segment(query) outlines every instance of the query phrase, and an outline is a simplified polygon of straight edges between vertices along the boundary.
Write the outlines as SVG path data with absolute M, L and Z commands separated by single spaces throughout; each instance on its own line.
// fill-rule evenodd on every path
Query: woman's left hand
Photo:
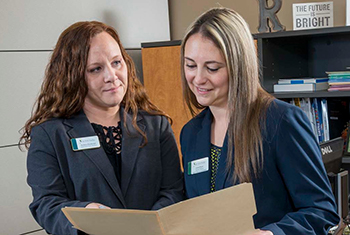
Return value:
M 253 233 L 249 235 L 272 235 L 274 234 L 270 231 L 264 230 L 258 230 Z
M 111 209 L 111 208 L 102 204 L 98 203 L 92 203 L 88 204 L 85 208 L 92 209 Z

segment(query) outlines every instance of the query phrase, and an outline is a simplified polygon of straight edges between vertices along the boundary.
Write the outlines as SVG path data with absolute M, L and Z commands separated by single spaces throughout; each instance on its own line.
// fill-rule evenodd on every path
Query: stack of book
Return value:
M 290 103 L 301 108 L 306 114 L 311 124 L 312 129 L 315 135 L 318 142 L 321 143 L 330 140 L 330 136 L 329 123 L 328 113 L 327 100 L 323 98 L 293 98 Z
M 329 80 L 329 86 L 328 91 L 350 91 L 350 71 L 339 71 L 335 72 L 325 72 L 328 74 Z
M 274 84 L 274 92 L 310 92 L 323 90 L 327 90 L 329 87 L 328 82 L 328 78 L 296 78 L 294 79 L 279 79 L 277 84 Z

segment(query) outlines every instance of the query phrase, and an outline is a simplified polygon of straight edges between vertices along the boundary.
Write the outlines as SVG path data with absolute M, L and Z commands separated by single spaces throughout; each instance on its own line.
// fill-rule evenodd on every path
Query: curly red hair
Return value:
M 88 89 L 85 79 L 85 74 L 91 39 L 96 35 L 102 32 L 106 32 L 114 38 L 120 47 L 122 55 L 126 63 L 128 72 L 128 87 L 122 103 L 125 108 L 125 114 L 131 111 L 133 115 L 132 123 L 135 128 L 145 139 L 144 143 L 147 143 L 147 138 L 144 133 L 140 130 L 136 123 L 136 119 L 139 108 L 153 115 L 163 115 L 170 119 L 169 116 L 159 109 L 152 103 L 147 95 L 143 86 L 137 77 L 134 62 L 127 53 L 120 40 L 117 32 L 114 28 L 101 22 L 93 21 L 79 22 L 72 25 L 62 32 L 54 49 L 46 69 L 44 80 L 42 84 L 40 93 L 37 99 L 30 119 L 28 120 L 23 128 L 23 133 L 20 139 L 20 143 L 24 143 L 27 148 L 29 147 L 31 130 L 35 126 L 52 118 L 68 118 L 78 112 L 83 108 L 84 102 Z

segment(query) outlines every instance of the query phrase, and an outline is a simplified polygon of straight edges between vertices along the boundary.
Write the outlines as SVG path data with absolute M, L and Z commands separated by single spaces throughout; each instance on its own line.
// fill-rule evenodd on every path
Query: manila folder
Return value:
M 238 185 L 209 194 L 183 201 L 156 211 L 135 210 L 123 209 L 92 209 L 69 207 L 61 209 L 74 227 L 89 234 L 102 235 L 188 235 L 200 235 L 204 234 L 209 235 L 213 234 L 228 235 L 239 235 L 248 234 L 255 230 L 252 217 L 256 212 L 254 196 L 251 182 Z

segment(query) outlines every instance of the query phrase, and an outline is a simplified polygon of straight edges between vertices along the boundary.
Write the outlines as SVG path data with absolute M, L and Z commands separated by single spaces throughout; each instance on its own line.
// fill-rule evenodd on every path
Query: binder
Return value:
M 75 228 L 83 231 L 89 234 L 108 235 L 132 235 L 136 234 L 149 235 L 182 235 L 186 234 L 197 235 L 205 234 L 210 235 L 218 234 L 223 235 L 239 235 L 250 234 L 255 231 L 252 215 L 256 213 L 255 201 L 253 190 L 251 183 L 243 183 L 232 187 L 191 199 L 183 201 L 156 211 L 117 209 L 92 209 L 68 207 L 62 209 L 63 212 Z

